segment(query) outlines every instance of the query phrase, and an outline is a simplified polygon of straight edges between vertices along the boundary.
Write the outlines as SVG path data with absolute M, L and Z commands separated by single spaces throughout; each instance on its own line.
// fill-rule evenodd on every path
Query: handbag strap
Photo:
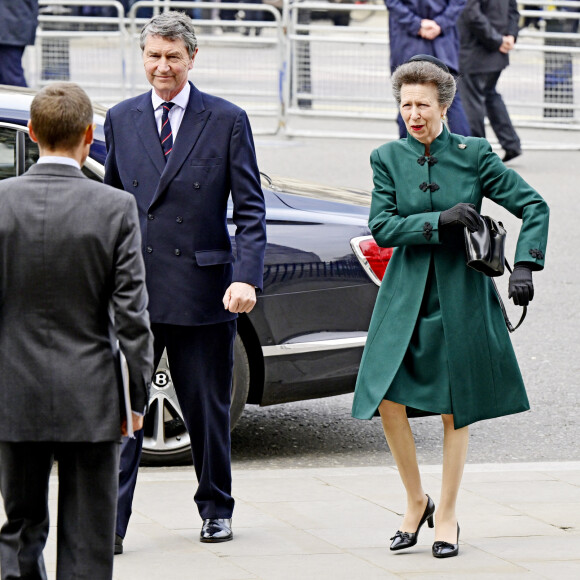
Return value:
M 519 321 L 515 327 L 514 327 L 509 319 L 506 309 L 496 284 L 494 278 L 491 278 L 494 287 L 499 300 L 502 313 L 508 330 L 511 334 L 520 327 L 524 320 L 526 316 L 527 312 L 527 306 L 523 306 L 523 311 Z M 505 264 L 511 275 L 512 269 L 509 263 L 505 258 Z

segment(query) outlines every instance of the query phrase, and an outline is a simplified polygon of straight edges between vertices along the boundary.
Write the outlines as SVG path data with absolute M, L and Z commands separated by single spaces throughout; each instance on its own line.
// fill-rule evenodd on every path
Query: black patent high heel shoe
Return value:
M 453 544 L 443 541 L 437 541 L 433 543 L 432 550 L 432 555 L 436 558 L 445 558 L 457 556 L 459 551 L 459 538 L 460 528 L 458 523 L 457 526 L 457 543 Z
M 389 549 L 393 551 L 400 550 L 414 546 L 417 542 L 419 531 L 423 524 L 427 521 L 430 528 L 434 527 L 433 515 L 435 511 L 435 505 L 432 499 L 427 494 L 428 501 L 425 510 L 415 533 L 401 532 L 403 531 L 398 530 L 395 535 L 391 538 L 392 542 Z

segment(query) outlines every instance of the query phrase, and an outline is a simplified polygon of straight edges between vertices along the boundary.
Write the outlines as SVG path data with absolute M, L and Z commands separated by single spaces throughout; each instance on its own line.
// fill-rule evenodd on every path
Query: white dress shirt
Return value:
M 45 164 L 49 163 L 67 165 L 74 167 L 80 170 L 81 168 L 78 162 L 74 159 L 68 157 L 56 156 L 42 156 L 38 158 L 37 164 Z
M 172 99 L 171 100 L 174 104 L 170 111 L 168 116 L 172 131 L 173 142 L 175 142 L 183 117 L 184 113 L 189 101 L 190 91 L 190 84 L 187 82 L 181 92 Z M 161 135 L 162 105 L 165 101 L 152 89 L 151 96 L 158 132 Z

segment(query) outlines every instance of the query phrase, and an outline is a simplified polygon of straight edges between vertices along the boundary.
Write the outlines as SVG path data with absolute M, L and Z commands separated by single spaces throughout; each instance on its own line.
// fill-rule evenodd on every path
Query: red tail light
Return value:
M 371 279 L 378 285 L 380 285 L 386 269 L 393 252 L 393 248 L 382 248 L 378 246 L 372 236 L 364 236 L 351 239 L 350 244 L 355 254 L 363 267 Z

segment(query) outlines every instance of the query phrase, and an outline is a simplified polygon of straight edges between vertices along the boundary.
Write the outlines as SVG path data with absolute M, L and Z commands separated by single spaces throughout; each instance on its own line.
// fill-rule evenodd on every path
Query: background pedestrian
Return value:
M 501 95 L 497 92 L 496 87 L 502 72 L 509 64 L 509 54 L 514 48 L 518 33 L 519 14 L 516 0 L 467 0 L 466 7 L 459 20 L 458 26 L 460 34 L 460 68 L 461 76 L 458 84 L 473 137 L 486 137 L 484 121 L 486 114 L 500 144 L 505 151 L 503 161 L 507 162 L 521 154 L 521 144 Z
M 389 38 L 391 74 L 400 65 L 406 62 L 414 55 L 423 54 L 434 56 L 444 62 L 455 77 L 459 70 L 459 38 L 457 30 L 457 21 L 467 0 L 385 0 L 389 15 Z M 451 132 L 462 135 L 470 135 L 470 128 L 461 103 L 461 99 L 458 94 L 447 113 L 449 127 Z M 407 131 L 400 113 L 397 118 L 401 138 L 406 137 Z

